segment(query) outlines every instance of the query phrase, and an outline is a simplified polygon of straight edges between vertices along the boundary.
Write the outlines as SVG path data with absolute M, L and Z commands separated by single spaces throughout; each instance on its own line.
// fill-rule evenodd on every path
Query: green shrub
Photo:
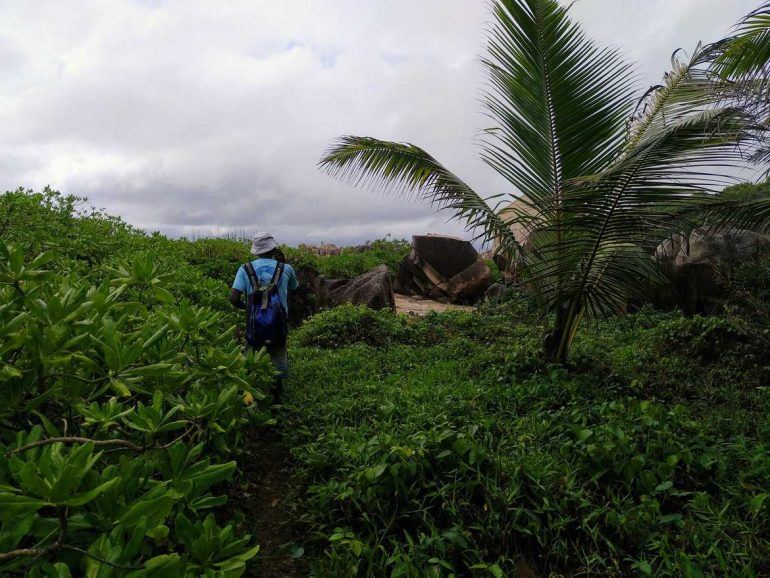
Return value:
M 396 272 L 398 263 L 410 250 L 410 243 L 405 240 L 394 240 L 387 238 L 368 242 L 360 247 L 343 247 L 339 255 L 331 255 L 319 256 L 314 254 L 309 247 L 294 248 L 285 246 L 282 247 L 288 262 L 298 269 L 305 267 L 311 267 L 327 278 L 339 278 L 348 279 L 356 277 L 369 271 L 380 265 L 387 265 L 392 274 Z
M 320 313 L 307 320 L 296 332 L 295 338 L 298 343 L 306 346 L 326 348 L 335 348 L 358 343 L 380 346 L 395 342 L 402 342 L 414 336 L 414 331 L 405 316 L 395 314 L 388 310 L 373 310 L 365 306 L 346 304 Z
M 61 275 L 49 265 L 58 258 L 50 253 L 25 261 L 24 251 L 0 242 L 0 533 L 0 571 L 3 575 L 52 576 L 88 575 L 97 576 L 239 576 L 258 551 L 248 535 L 236 535 L 234 523 L 217 524 L 213 514 L 228 501 L 223 484 L 234 477 L 248 426 L 258 426 L 270 418 L 264 406 L 244 404 L 243 395 L 259 400 L 272 380 L 273 368 L 265 355 L 243 354 L 222 314 L 187 302 L 167 287 L 171 276 L 151 253 L 133 253 L 130 260 L 103 267 L 104 281 L 92 286 L 87 279 Z
M 239 267 L 254 258 L 250 253 L 249 245 L 244 241 L 219 238 L 205 238 L 192 241 L 184 241 L 185 260 L 192 265 L 202 273 L 207 276 L 227 284 L 231 284 Z

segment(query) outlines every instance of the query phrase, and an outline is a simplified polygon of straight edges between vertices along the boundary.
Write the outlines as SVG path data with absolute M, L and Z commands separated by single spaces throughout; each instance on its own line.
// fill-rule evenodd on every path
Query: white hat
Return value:
M 277 243 L 271 233 L 257 233 L 252 238 L 252 242 L 251 253 L 255 255 L 261 255 L 269 252 L 277 247 Z

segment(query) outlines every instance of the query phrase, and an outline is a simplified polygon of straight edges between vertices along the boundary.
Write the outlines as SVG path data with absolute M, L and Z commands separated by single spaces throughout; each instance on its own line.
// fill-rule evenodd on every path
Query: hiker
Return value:
M 249 348 L 256 350 L 265 347 L 278 373 L 275 379 L 271 393 L 275 404 L 279 404 L 284 382 L 288 375 L 288 356 L 286 344 L 288 329 L 288 291 L 295 291 L 299 286 L 295 272 L 291 265 L 285 263 L 285 258 L 272 235 L 268 233 L 258 233 L 252 237 L 251 253 L 256 256 L 254 260 L 241 266 L 238 270 L 231 289 L 230 302 L 237 308 L 247 310 L 246 342 Z M 246 303 L 240 297 L 246 293 Z

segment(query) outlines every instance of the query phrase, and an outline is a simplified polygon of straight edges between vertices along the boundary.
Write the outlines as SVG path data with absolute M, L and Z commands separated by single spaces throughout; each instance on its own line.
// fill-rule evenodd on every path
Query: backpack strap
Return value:
M 284 263 L 278 262 L 275 269 L 274 273 L 270 282 L 267 287 L 268 290 L 276 286 L 279 282 L 283 272 L 285 266 Z
M 255 271 L 251 262 L 246 262 L 243 266 L 248 278 L 253 292 L 259 290 L 259 282 Z
M 284 269 L 284 264 L 280 262 L 277 262 L 273 275 L 269 283 L 265 286 L 260 288 L 262 297 L 261 308 L 262 310 L 266 310 L 268 306 L 270 290 L 274 288 L 279 282 Z

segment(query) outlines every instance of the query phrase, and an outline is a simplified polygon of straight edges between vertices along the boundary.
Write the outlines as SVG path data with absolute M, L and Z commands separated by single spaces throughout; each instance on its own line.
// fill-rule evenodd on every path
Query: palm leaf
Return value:
M 424 150 L 412 144 L 383 141 L 367 137 L 346 136 L 339 139 L 319 162 L 320 167 L 333 177 L 342 178 L 355 185 L 376 186 L 391 193 L 422 198 L 438 209 L 453 212 L 453 218 L 465 221 L 469 229 L 474 230 L 477 238 L 497 238 L 505 255 L 517 255 L 522 249 L 510 229 L 510 223 L 498 213 L 499 203 L 491 208 L 487 201 L 500 197 L 489 197 L 485 200 Z
M 768 60 L 770 60 L 770 2 L 766 2 L 742 19 L 737 26 L 736 34 L 721 43 L 720 52 L 714 63 L 714 69 L 724 80 L 731 79 L 741 81 L 752 81 L 758 79 L 766 80 L 768 69 Z
M 577 298 L 591 299 L 589 285 L 593 285 L 596 300 L 598 282 L 591 281 L 600 253 L 624 243 L 633 242 L 656 246 L 668 232 L 661 224 L 666 222 L 659 208 L 690 204 L 704 192 L 717 190 L 728 179 L 720 168 L 731 167 L 741 163 L 741 152 L 736 145 L 746 138 L 747 118 L 739 108 L 714 107 L 714 93 L 704 72 L 697 67 L 703 62 L 697 50 L 696 55 L 687 63 L 680 63 L 653 97 L 646 114 L 631 131 L 626 148 L 616 161 L 598 175 L 577 180 L 578 186 L 570 189 L 565 202 L 573 217 L 569 225 L 577 238 L 570 241 L 570 249 L 581 257 L 581 273 L 573 285 L 562 288 Z M 650 278 L 649 260 L 628 258 L 602 263 L 603 279 Z
M 631 67 L 619 58 L 617 51 L 600 48 L 586 38 L 579 26 L 569 20 L 568 11 L 553 0 L 507 0 L 497 2 L 493 9 L 496 21 L 490 35 L 487 58 L 483 59 L 491 81 L 485 100 L 488 115 L 498 126 L 488 130 L 482 156 L 486 162 L 510 182 L 521 199 L 519 219 L 528 220 L 531 230 L 560 219 L 563 187 L 570 179 L 598 171 L 617 155 L 623 143 L 625 124 L 633 105 Z

